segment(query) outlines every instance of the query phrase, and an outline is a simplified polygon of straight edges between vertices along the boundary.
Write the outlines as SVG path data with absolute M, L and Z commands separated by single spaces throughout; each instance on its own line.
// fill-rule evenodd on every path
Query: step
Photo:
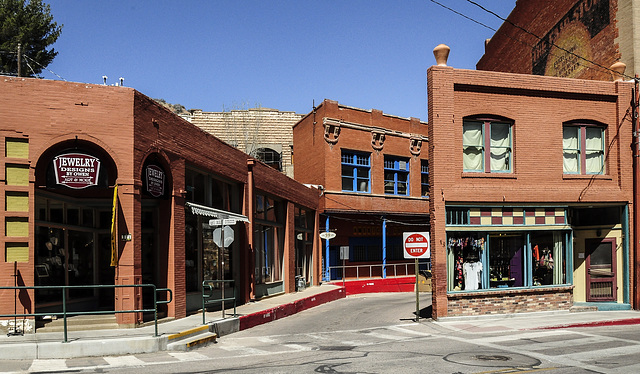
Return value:
M 116 322 L 116 318 L 114 314 L 106 314 L 104 315 L 84 315 L 68 317 L 67 320 L 67 330 L 70 331 L 96 330 L 111 329 L 116 329 L 120 327 Z M 64 318 L 59 318 L 51 320 L 38 321 L 37 332 L 59 332 L 64 331 Z
M 581 312 L 591 312 L 598 311 L 598 307 L 596 306 L 579 306 L 573 305 L 575 306 L 570 307 L 569 311 L 572 313 Z
M 213 325 L 204 325 L 202 326 L 187 330 L 176 334 L 172 334 L 167 337 L 167 350 L 187 351 L 198 347 L 202 347 L 211 344 L 216 343 L 218 335 L 214 330 L 215 326 Z

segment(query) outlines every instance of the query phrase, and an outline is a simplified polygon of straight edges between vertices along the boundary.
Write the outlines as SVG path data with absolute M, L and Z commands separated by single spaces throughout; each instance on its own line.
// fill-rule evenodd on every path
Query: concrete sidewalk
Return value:
M 437 325 L 458 332 L 475 333 L 484 333 L 517 331 L 543 329 L 552 329 L 578 327 L 587 327 L 621 325 L 640 324 L 640 312 L 635 310 L 617 310 L 613 311 L 580 311 L 576 312 L 564 311 L 536 312 L 499 315 L 456 317 L 445 317 L 432 322 Z
M 205 317 L 205 325 L 202 324 L 202 313 L 191 315 L 185 318 L 158 323 L 158 336 L 155 336 L 155 324 L 135 328 L 80 331 L 68 331 L 68 342 L 64 344 L 64 332 L 33 333 L 20 336 L 0 336 L 0 360 L 46 359 L 117 355 L 157 352 L 168 349 L 189 349 L 188 344 L 175 343 L 181 339 L 204 335 L 203 342 L 211 341 L 209 332 L 222 336 L 275 320 L 330 301 L 345 297 L 343 287 L 328 284 L 317 287 L 311 287 L 299 292 L 280 295 L 245 304 L 237 307 L 237 316 L 233 316 L 233 309 L 227 309 L 224 320 L 221 312 L 206 312 Z

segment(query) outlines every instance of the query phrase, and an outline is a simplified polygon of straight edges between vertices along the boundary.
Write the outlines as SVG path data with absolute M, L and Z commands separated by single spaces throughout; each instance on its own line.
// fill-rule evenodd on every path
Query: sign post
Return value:
M 341 246 L 340 249 L 340 258 L 342 261 L 342 271 L 343 289 L 345 286 L 345 280 L 346 276 L 345 267 L 345 260 L 349 260 L 349 246 Z
M 222 226 L 216 228 L 213 233 L 213 238 L 214 242 L 220 249 L 218 261 L 221 265 L 221 270 L 218 277 L 222 280 L 221 290 L 222 308 L 222 318 L 225 319 L 225 303 L 224 262 L 224 250 L 234 242 L 234 230 L 229 226 L 237 224 L 236 219 L 213 219 L 209 221 L 209 226 Z M 224 237 L 226 232 L 226 238 Z
M 408 259 L 413 258 L 415 261 L 415 272 L 416 282 L 415 286 L 416 298 L 416 322 L 418 322 L 420 313 L 419 302 L 419 258 L 430 258 L 430 236 L 429 232 L 404 232 L 403 235 L 404 259 Z

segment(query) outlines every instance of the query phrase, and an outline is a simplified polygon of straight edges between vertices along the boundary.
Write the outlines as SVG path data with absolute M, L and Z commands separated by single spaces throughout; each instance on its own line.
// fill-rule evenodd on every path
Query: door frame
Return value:
M 613 302 L 617 301 L 617 293 L 618 289 L 617 280 L 617 244 L 615 238 L 606 238 L 602 239 L 585 239 L 586 259 L 585 258 L 586 273 L 586 298 L 587 302 L 602 302 L 604 301 Z M 596 278 L 591 277 L 592 270 L 591 261 L 591 255 L 594 249 L 598 246 L 605 243 L 611 244 L 611 253 L 612 259 L 611 268 L 612 266 L 611 276 L 603 276 Z M 592 296 L 591 287 L 592 289 L 592 283 L 596 283 L 591 279 L 598 279 L 599 283 L 611 282 L 611 296 Z

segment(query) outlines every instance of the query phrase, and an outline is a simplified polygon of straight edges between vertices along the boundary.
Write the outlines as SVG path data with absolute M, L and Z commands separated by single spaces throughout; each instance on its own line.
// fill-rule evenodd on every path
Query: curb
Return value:
M 581 323 L 577 323 L 567 324 L 554 326 L 531 328 L 522 330 L 542 330 L 561 329 L 568 328 L 591 327 L 612 326 L 616 326 L 631 325 L 640 324 L 640 318 L 630 318 L 630 319 L 599 321 Z
M 346 298 L 346 293 L 343 287 L 334 290 L 318 294 L 286 304 L 276 307 L 247 315 L 239 317 L 239 330 L 241 331 L 247 329 L 266 323 L 277 320 L 313 307 L 342 298 Z

